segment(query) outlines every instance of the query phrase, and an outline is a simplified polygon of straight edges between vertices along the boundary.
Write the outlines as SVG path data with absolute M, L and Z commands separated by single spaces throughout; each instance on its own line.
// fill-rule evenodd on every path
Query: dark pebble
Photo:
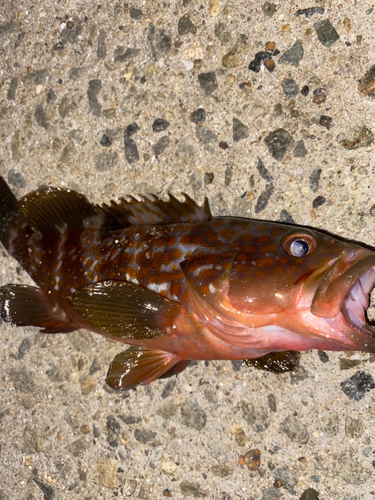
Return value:
M 261 177 L 269 183 L 271 183 L 273 182 L 273 178 L 269 172 L 260 158 L 258 158 L 258 161 L 256 167 L 258 172 Z
M 149 32 L 147 37 L 149 42 L 154 60 L 157 61 L 165 54 L 171 50 L 171 37 L 164 31 L 166 30 L 156 28 L 151 22 L 149 28 Z
M 112 151 L 108 150 L 110 151 L 103 151 L 97 155 L 95 157 L 95 166 L 98 172 L 103 172 L 111 170 L 117 163 L 118 161 L 118 154 L 116 151 Z
M 134 432 L 134 436 L 137 441 L 141 443 L 145 444 L 150 441 L 156 437 L 157 433 L 148 429 L 144 428 L 136 428 Z
M 290 64 L 298 68 L 300 60 L 302 59 L 304 55 L 304 51 L 303 47 L 302 42 L 301 40 L 297 40 L 291 48 L 289 49 L 280 57 L 279 62 L 281 64 Z
M 225 186 L 229 186 L 232 178 L 233 172 L 233 165 L 228 165 L 225 170 L 224 180 L 224 184 Z
M 204 177 L 204 184 L 207 185 L 211 184 L 213 182 L 214 178 L 214 174 L 210 172 L 205 172 Z M 220 143 L 219 146 L 220 148 Z
M 321 176 L 322 171 L 319 167 L 319 169 L 314 169 L 309 178 L 309 184 L 310 188 L 314 193 L 318 191 L 320 178 Z
M 303 492 L 300 498 L 300 500 L 319 500 L 319 493 L 315 490 L 311 488 L 309 488 Z
M 101 366 L 99 362 L 97 357 L 95 357 L 94 360 L 93 360 L 89 370 L 90 375 L 92 375 L 97 372 L 101 370 Z
M 18 85 L 18 81 L 17 77 L 13 77 L 11 80 L 8 90 L 7 97 L 10 100 L 15 100 L 16 94 L 16 90 Z
M 375 388 L 374 380 L 372 376 L 362 371 L 358 371 L 358 372 L 348 379 L 340 384 L 342 390 L 351 400 L 356 401 L 363 399 L 366 393 Z
M 35 113 L 35 119 L 38 125 L 43 128 L 48 130 L 49 124 L 47 117 L 47 116 L 43 107 L 40 103 L 36 108 Z
M 374 140 L 374 136 L 370 130 L 364 126 L 359 126 L 351 128 L 347 131 L 344 138 L 341 142 L 341 145 L 345 148 L 349 150 L 353 150 L 362 147 L 366 147 L 370 145 Z
M 325 363 L 329 362 L 329 358 L 328 354 L 324 351 L 320 350 L 318 350 L 318 356 L 321 362 Z
M 152 125 L 152 128 L 154 132 L 160 132 L 166 130 L 170 125 L 171 124 L 167 121 L 161 118 L 159 118 L 155 120 Z
M 26 35 L 26 32 L 21 32 L 18 36 L 14 46 L 15 49 L 19 47 L 24 39 Z
M 107 418 L 107 440 L 108 444 L 112 447 L 117 447 L 121 428 L 120 429 L 120 425 L 117 421 L 113 416 L 109 415 Z
M 43 70 L 39 70 L 32 72 L 23 78 L 23 83 L 26 85 L 32 85 L 30 84 L 37 85 L 43 85 L 49 75 L 47 70 L 45 69 L 41 69 Z
M 229 144 L 228 146 L 227 142 L 223 141 L 220 141 L 219 144 L 219 148 L 223 150 L 225 150 L 229 148 Z
M 94 116 L 99 117 L 101 116 L 101 111 L 102 107 L 98 100 L 98 95 L 102 88 L 102 83 L 100 79 L 89 80 L 89 84 L 87 92 L 88 99 L 89 103 L 89 107 L 90 111 Z
M 304 86 L 303 86 L 301 90 L 301 94 L 305 97 L 309 94 L 309 90 L 310 90 L 308 86 L 306 85 Z
M 57 97 L 53 89 L 49 89 L 47 93 L 46 99 L 47 103 L 51 103 L 55 102 L 55 101 Z
M 182 422 L 185 426 L 197 429 L 199 432 L 203 429 L 206 424 L 206 414 L 202 408 L 198 404 L 195 400 L 185 400 L 181 405 Z
M 298 483 L 298 480 L 290 470 L 286 467 L 279 467 L 274 470 L 274 474 L 275 482 L 281 482 L 281 485 L 285 488 L 292 490 L 294 486 Z
M 120 419 L 126 424 L 129 425 L 141 422 L 142 421 L 142 417 L 129 415 L 120 415 Z
M 326 198 L 322 196 L 317 196 L 313 201 L 312 205 L 314 209 L 318 208 L 323 205 L 326 201 Z
M 98 59 L 100 59 L 104 60 L 106 58 L 107 54 L 106 43 L 105 44 L 106 38 L 106 34 L 104 30 L 100 30 L 99 32 L 97 48 L 97 55 Z
M 243 366 L 244 366 L 244 362 L 241 360 L 231 360 L 232 368 L 234 372 L 236 372 L 240 371 Z
M 276 4 L 266 1 L 262 6 L 262 10 L 265 16 L 267 17 L 271 17 L 274 15 L 278 8 Z
M 314 23 L 314 28 L 316 32 L 318 38 L 321 44 L 327 47 L 330 47 L 340 38 L 337 32 L 331 23 L 329 19 L 327 19 Z
M 173 380 L 169 380 L 165 385 L 162 393 L 161 396 L 164 399 L 170 395 L 171 395 L 176 385 L 176 379 L 171 379 Z
M 99 144 L 105 147 L 110 147 L 112 145 L 113 141 L 108 135 L 104 134 L 103 134 Z
M 325 102 L 326 100 L 326 95 L 324 89 L 320 88 L 319 89 L 315 89 L 313 92 L 313 102 L 316 104 L 321 104 Z
M 261 67 L 262 63 L 264 63 L 272 59 L 272 53 L 267 51 L 261 51 L 257 53 L 256 53 L 254 58 L 255 59 L 250 62 L 248 69 L 252 71 L 257 73 L 260 72 Z
M 298 141 L 294 150 L 293 151 L 293 156 L 296 157 L 305 157 L 308 153 L 307 149 L 305 147 L 304 142 L 305 141 L 302 140 Z
M 370 67 L 370 68 L 366 73 L 361 79 L 359 84 L 359 88 L 361 92 L 370 97 L 375 97 L 375 65 L 374 65 Z
M 311 17 L 316 14 L 324 14 L 325 11 L 323 7 L 311 7 L 309 8 L 302 9 L 296 10 L 298 11 L 294 14 L 297 16 L 305 15 L 307 18 Z
M 309 436 L 307 431 L 305 427 L 296 417 L 291 415 L 286 418 L 280 425 L 282 431 L 288 436 L 291 441 L 296 442 L 300 444 L 305 444 L 309 441 Z
M 328 129 L 330 129 L 332 125 L 332 117 L 325 115 L 323 115 L 320 117 L 319 124 L 320 125 Z
M 169 147 L 170 143 L 170 139 L 168 136 L 164 136 L 160 138 L 156 144 L 152 146 L 152 147 L 154 154 L 156 157 L 157 158 Z
M 31 342 L 28 338 L 24 338 L 26 339 L 23 339 L 19 347 L 18 352 L 18 360 L 20 360 L 24 358 L 27 355 L 31 348 Z
M 124 133 L 124 138 L 127 139 L 128 139 L 140 130 L 140 129 L 137 123 L 135 122 L 133 122 L 133 123 L 127 126 Z
M 240 456 L 238 463 L 241 465 L 247 465 L 248 469 L 252 471 L 259 469 L 260 465 L 261 453 L 259 449 L 251 449 L 243 455 Z
M 198 75 L 198 80 L 201 87 L 205 92 L 208 95 L 215 91 L 218 87 L 216 76 L 214 72 L 209 72 L 207 73 L 202 73 Z
M 192 22 L 187 14 L 185 14 L 179 19 L 178 24 L 178 34 L 181 36 L 185 35 L 190 33 L 195 34 L 197 30 L 195 25 Z
M 139 54 L 140 50 L 138 49 L 128 47 L 125 51 L 123 47 L 119 47 L 121 48 L 116 49 L 115 53 L 114 62 L 117 63 L 123 63 L 129 60 L 134 58 Z
M 234 117 L 233 120 L 233 141 L 236 142 L 249 137 L 249 131 L 248 127 L 244 125 L 241 121 Z
M 129 13 L 131 18 L 137 20 L 141 19 L 143 16 L 142 10 L 140 9 L 134 8 L 136 7 L 131 7 Z
M 69 72 L 69 79 L 72 80 L 78 80 L 86 71 L 86 69 L 81 67 L 73 67 Z
M 64 96 L 61 101 L 58 108 L 61 118 L 64 119 L 68 116 L 69 113 L 77 108 L 77 106 L 75 102 L 70 100 L 68 96 Z
M 296 83 L 293 79 L 289 78 L 284 78 L 286 79 L 282 80 L 281 84 L 283 91 L 286 96 L 286 97 L 291 98 L 295 97 L 299 92 L 299 89 Z
M 50 486 L 45 484 L 41 481 L 36 478 L 33 478 L 33 480 L 41 490 L 43 492 L 44 500 L 53 500 L 55 497 L 54 489 Z
M 138 149 L 133 139 L 129 139 L 125 140 L 125 157 L 128 163 L 132 164 L 138 161 L 139 159 L 139 154 Z
M 280 128 L 272 132 L 265 138 L 265 142 L 268 147 L 270 153 L 272 157 L 278 161 L 282 161 L 286 154 L 292 147 L 294 143 L 293 137 L 284 129 Z
M 268 394 L 267 398 L 267 402 L 269 407 L 272 412 L 276 412 L 277 410 L 276 399 L 274 395 L 272 394 Z
M 206 119 L 206 113 L 204 109 L 202 108 L 198 108 L 198 109 L 191 113 L 190 118 L 191 121 L 196 124 L 204 122 Z
M 16 172 L 14 169 L 10 169 L 8 173 L 8 183 L 18 188 L 22 188 L 26 187 L 26 181 L 23 176 L 20 172 Z
M 282 222 L 290 224 L 295 224 L 295 222 L 293 218 L 289 212 L 287 210 L 283 209 L 282 209 L 280 213 L 280 216 L 279 221 Z
M 59 367 L 54 364 L 52 364 L 50 368 L 46 371 L 46 373 L 49 379 L 53 382 L 62 382 L 66 379 L 65 378 L 62 372 Z

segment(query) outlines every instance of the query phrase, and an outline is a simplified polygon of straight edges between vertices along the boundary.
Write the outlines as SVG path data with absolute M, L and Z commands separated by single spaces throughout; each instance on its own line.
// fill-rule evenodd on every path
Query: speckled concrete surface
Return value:
M 374 245 L 374 145 L 373 141 L 374 113 L 375 12 L 370 1 L 237 1 L 203 0 L 124 2 L 70 0 L 37 2 L 4 0 L 0 4 L 0 170 L 18 197 L 42 185 L 66 186 L 84 192 L 91 201 L 108 201 L 130 193 L 177 194 L 184 191 L 199 201 L 208 196 L 214 213 L 288 221 L 322 228 L 343 237 Z M 229 362 L 196 363 L 177 377 L 119 395 L 104 385 L 107 367 L 121 346 L 84 331 L 45 337 L 33 328 L 15 328 L 1 324 L 0 373 L 0 499 L 201 498 L 224 500 L 316 499 L 327 500 L 375 499 L 375 422 L 374 355 L 304 352 L 297 373 L 276 375 Z M 27 283 L 29 279 L 2 248 L 0 252 L 0 282 Z

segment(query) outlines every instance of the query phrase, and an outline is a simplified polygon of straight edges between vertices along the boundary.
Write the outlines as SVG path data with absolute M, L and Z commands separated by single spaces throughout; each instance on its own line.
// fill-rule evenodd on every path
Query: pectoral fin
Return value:
M 89 321 L 103 330 L 115 336 L 136 339 L 149 339 L 169 334 L 173 332 L 174 321 L 179 312 L 179 304 L 164 297 L 155 292 L 143 287 L 126 282 L 110 280 L 91 284 L 77 291 L 70 299 L 73 306 Z
M 78 327 L 72 324 L 66 314 L 57 305 L 50 302 L 39 288 L 31 286 L 11 284 L 0 287 L 0 317 L 6 322 L 18 326 L 24 326 L 29 325 L 41 327 L 43 333 L 66 333 L 74 330 Z
M 110 365 L 106 380 L 107 384 L 114 389 L 119 389 L 124 390 L 129 389 L 139 384 L 146 385 L 160 377 L 170 370 L 177 362 L 175 355 L 165 351 L 142 348 L 132 347 L 127 350 L 117 355 Z

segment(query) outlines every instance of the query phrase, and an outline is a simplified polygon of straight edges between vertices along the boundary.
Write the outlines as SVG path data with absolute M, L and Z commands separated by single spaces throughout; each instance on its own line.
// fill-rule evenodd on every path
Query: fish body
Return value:
M 66 332 L 85 328 L 130 345 L 130 349 L 116 356 L 109 369 L 107 381 L 112 387 L 126 389 L 139 383 L 146 384 L 162 376 L 181 371 L 191 360 L 214 359 L 253 359 L 275 352 L 310 349 L 375 351 L 375 334 L 365 317 L 370 292 L 375 283 L 375 254 L 360 246 L 343 242 L 315 230 L 283 224 L 231 217 L 212 217 L 206 200 L 201 208 L 188 197 L 182 203 L 173 197 L 167 202 L 158 199 L 137 201 L 133 199 L 101 206 L 90 204 L 84 196 L 73 191 L 54 188 L 41 189 L 17 201 L 2 178 L 0 184 L 0 240 L 11 255 L 20 262 L 38 287 L 7 285 L 0 288 L 0 314 L 4 320 L 17 325 L 29 324 L 41 327 L 45 333 Z

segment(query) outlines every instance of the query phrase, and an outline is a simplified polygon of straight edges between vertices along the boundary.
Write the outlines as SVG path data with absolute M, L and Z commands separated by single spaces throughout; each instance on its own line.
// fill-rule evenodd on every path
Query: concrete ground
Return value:
M 207 195 L 214 214 L 229 214 L 312 226 L 370 245 L 375 242 L 374 141 L 375 69 L 375 11 L 371 2 L 350 0 L 286 1 L 197 0 L 163 1 L 3 0 L 0 4 L 0 171 L 18 197 L 45 184 L 82 191 L 91 201 L 105 202 L 132 193 L 187 193 L 199 202 Z M 15 328 L 2 323 L 0 357 L 0 498 L 13 500 L 206 498 L 213 500 L 267 500 L 274 499 L 369 500 L 375 497 L 375 386 L 374 355 L 312 352 L 302 354 L 298 372 L 278 375 L 230 362 L 198 362 L 176 377 L 123 393 L 115 393 L 104 384 L 108 365 L 122 346 L 85 331 L 50 336 L 40 334 L 36 328 Z M 0 283 L 29 283 L 28 277 L 2 247 L 0 251 Z

